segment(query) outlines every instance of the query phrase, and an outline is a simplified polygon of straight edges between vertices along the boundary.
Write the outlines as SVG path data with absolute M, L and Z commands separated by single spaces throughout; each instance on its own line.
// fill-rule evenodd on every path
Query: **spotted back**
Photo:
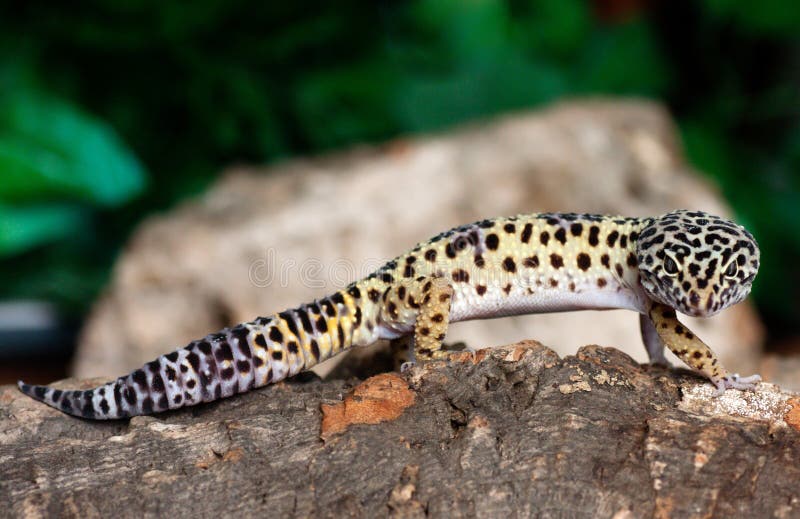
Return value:
M 655 219 L 643 229 L 637 244 L 637 254 L 642 285 L 650 297 L 685 314 L 695 316 L 710 316 L 744 299 L 748 294 L 759 267 L 759 249 L 753 236 L 744 228 L 730 221 L 699 211 L 677 210 Z

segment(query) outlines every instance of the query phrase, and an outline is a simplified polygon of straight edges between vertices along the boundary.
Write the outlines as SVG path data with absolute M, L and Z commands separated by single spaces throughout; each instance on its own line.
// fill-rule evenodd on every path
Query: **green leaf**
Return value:
M 78 232 L 87 225 L 86 215 L 78 207 L 49 205 L 14 207 L 0 204 L 0 256 L 8 256 L 71 234 Z
M 82 202 L 105 207 L 117 206 L 141 192 L 146 180 L 142 166 L 110 127 L 68 103 L 35 91 L 0 91 L 0 200 L 15 203 L 57 199 Z

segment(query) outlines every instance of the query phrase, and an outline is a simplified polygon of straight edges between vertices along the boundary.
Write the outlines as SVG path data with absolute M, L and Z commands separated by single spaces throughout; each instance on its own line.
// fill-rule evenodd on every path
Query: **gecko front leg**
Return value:
M 657 334 L 666 346 L 677 356 L 691 368 L 707 378 L 717 387 L 719 395 L 729 388 L 744 390 L 753 389 L 762 378 L 758 375 L 741 378 L 738 374 L 731 374 L 721 365 L 713 351 L 691 331 L 677 319 L 675 310 L 663 304 L 654 303 L 648 313 Z
M 664 350 L 665 346 L 664 342 L 659 335 L 650 317 L 644 314 L 640 314 L 640 328 L 642 339 L 648 354 L 650 363 L 654 365 L 669 367 L 669 363 L 664 355 Z

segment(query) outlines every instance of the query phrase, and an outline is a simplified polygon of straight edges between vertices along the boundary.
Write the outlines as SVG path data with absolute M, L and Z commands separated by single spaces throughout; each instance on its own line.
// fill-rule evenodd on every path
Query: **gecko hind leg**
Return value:
M 747 377 L 741 377 L 737 374 L 731 374 L 723 367 L 714 353 L 706 344 L 677 319 L 676 312 L 671 308 L 662 304 L 654 303 L 648 314 L 658 335 L 668 348 L 692 369 L 710 380 L 717 387 L 717 395 L 724 393 L 726 389 L 753 390 L 761 378 L 758 374 Z
M 424 282 L 421 287 L 422 291 L 420 295 L 422 302 L 418 311 L 414 327 L 414 356 L 420 360 L 434 360 L 447 358 L 449 354 L 442 349 L 442 342 L 445 338 L 449 323 L 450 307 L 453 293 L 453 289 L 447 279 L 437 277 Z

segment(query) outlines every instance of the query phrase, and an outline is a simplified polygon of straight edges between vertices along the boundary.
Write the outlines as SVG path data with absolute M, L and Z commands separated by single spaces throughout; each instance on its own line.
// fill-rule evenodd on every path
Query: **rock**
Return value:
M 119 259 L 110 285 L 96 305 L 82 334 L 72 373 L 79 377 L 120 375 L 212 331 L 321 297 L 364 275 L 416 243 L 454 226 L 488 217 L 540 211 L 566 211 L 612 213 L 636 216 L 662 214 L 674 208 L 697 208 L 724 215 L 730 213 L 716 189 L 685 165 L 671 120 L 661 106 L 641 101 L 572 101 L 537 112 L 507 117 L 440 135 L 396 140 L 380 147 L 366 147 L 318 159 L 296 160 L 266 168 L 235 168 L 226 174 L 203 196 L 142 224 Z M 639 337 L 637 316 L 630 311 L 532 316 L 454 324 L 447 341 L 466 341 L 471 349 L 533 337 L 553 346 L 561 354 L 574 353 L 582 343 L 617 345 L 640 361 L 647 359 Z M 708 320 L 685 318 L 689 326 L 710 344 L 730 370 L 748 374 L 756 371 L 763 332 L 750 303 L 736 306 Z
M 800 513 L 800 397 L 762 383 L 755 392 L 730 391 L 715 399 L 711 385 L 690 374 L 637 364 L 620 350 L 589 345 L 562 359 L 538 342 L 529 341 L 495 349 L 453 354 L 450 360 L 418 366 L 403 375 L 388 374 L 368 380 L 288 381 L 218 402 L 128 421 L 90 422 L 67 416 L 28 398 L 9 385 L 0 389 L 0 498 L 10 515 L 29 517 L 72 516 L 149 516 L 397 517 L 448 516 L 669 517 L 797 517 Z M 98 381 L 71 382 L 70 387 L 88 387 Z

